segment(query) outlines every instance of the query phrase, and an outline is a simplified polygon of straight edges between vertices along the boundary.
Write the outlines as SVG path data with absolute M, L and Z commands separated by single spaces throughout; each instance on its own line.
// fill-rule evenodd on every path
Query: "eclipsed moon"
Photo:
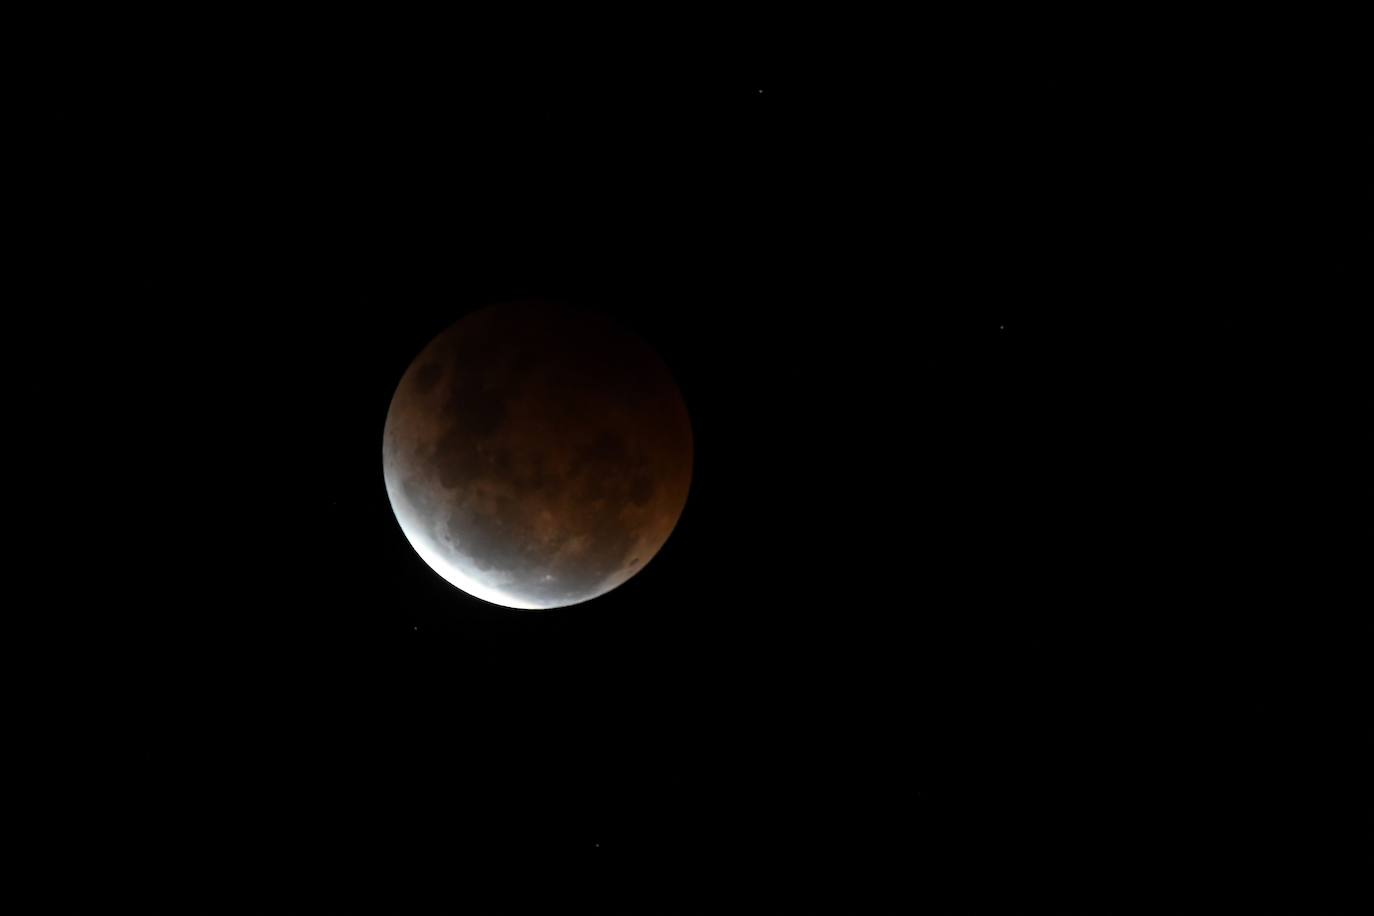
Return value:
M 612 590 L 641 570 L 666 542 L 685 506 L 692 473 L 692 432 L 683 399 L 663 362 L 644 342 L 603 317 L 561 305 L 538 302 L 494 306 L 463 317 L 428 344 L 405 372 L 391 401 L 384 430 L 383 461 L 386 490 L 403 533 L 423 560 L 449 582 L 477 598 L 510 608 L 547 609 L 584 602 Z

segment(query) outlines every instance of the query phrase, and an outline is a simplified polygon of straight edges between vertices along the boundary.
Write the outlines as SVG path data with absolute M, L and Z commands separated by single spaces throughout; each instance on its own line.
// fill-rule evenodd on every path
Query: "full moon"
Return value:
M 666 366 L 644 342 L 602 316 L 557 304 L 534 302 L 495 306 L 466 315 L 430 342 L 407 368 L 391 400 L 382 440 L 385 488 L 403 533 L 422 559 L 447 581 L 481 600 L 516 609 L 549 609 L 585 602 L 618 587 L 646 565 L 667 540 L 684 508 L 692 475 L 692 431 L 683 399 Z

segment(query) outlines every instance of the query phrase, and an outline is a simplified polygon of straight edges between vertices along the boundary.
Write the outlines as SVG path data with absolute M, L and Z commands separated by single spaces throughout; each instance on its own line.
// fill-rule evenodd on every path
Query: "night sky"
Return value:
M 590 52 L 498 68 L 430 37 L 415 49 L 391 33 L 366 41 L 185 42 L 170 52 L 34 71 L 44 119 L 25 178 L 44 201 L 25 248 L 43 278 L 9 320 L 26 461 L 20 561 L 38 585 L 10 609 L 39 632 L 11 645 L 28 677 L 20 703 L 41 737 L 21 747 L 41 772 L 28 794 L 41 813 L 29 847 L 56 902 L 75 895 L 201 911 L 868 912 L 1207 910 L 1258 898 L 1289 913 L 1354 911 L 1370 870 L 1369 367 L 1370 133 L 1347 67 L 1295 80 L 1277 63 L 1014 54 L 1015 45 L 935 40 L 775 59 L 672 58 L 646 48 L 614 66 Z M 651 343 L 673 372 L 692 416 L 696 465 L 686 512 L 660 555 L 624 586 L 587 604 L 549 612 L 511 612 L 463 595 L 425 566 L 400 533 L 382 485 L 381 429 L 400 374 L 432 336 L 474 308 L 533 297 L 600 309 Z

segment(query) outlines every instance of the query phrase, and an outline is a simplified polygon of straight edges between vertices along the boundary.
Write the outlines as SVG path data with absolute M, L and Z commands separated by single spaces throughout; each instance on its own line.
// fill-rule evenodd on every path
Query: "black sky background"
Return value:
M 164 902 L 185 913 L 223 908 L 625 912 L 985 910 L 1206 909 L 1257 897 L 1291 913 L 1355 910 L 1369 864 L 1368 552 L 1368 128 L 1359 123 L 1354 67 L 1294 80 L 1279 61 L 1037 57 L 975 42 L 732 65 L 664 65 L 649 51 L 620 68 L 580 61 L 502 68 L 378 37 L 376 45 L 182 43 L 172 54 L 34 71 L 45 127 L 31 138 L 38 164 L 22 178 L 45 201 L 31 236 L 41 282 L 12 315 L 10 345 L 36 474 L 21 561 L 39 586 L 18 604 L 39 635 L 21 704 L 38 727 L 35 852 L 57 893 Z M 535 296 L 606 310 L 657 348 L 683 388 L 697 439 L 693 491 L 676 533 L 642 574 L 596 602 L 550 613 L 512 613 L 464 596 L 428 570 L 400 535 L 381 484 L 380 433 L 394 384 L 426 341 L 472 308 Z

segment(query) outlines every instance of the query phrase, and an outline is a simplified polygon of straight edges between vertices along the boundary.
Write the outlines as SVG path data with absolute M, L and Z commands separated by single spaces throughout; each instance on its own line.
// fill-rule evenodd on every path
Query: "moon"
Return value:
M 505 607 L 528 610 L 563 607 L 591 600 L 619 586 L 643 569 L 668 539 L 685 507 L 692 474 L 692 431 L 684 401 L 665 364 L 648 345 L 604 316 L 555 303 L 523 302 L 490 307 L 469 314 L 442 332 L 417 355 L 399 382 L 389 407 L 382 440 L 385 488 L 402 532 L 422 559 L 443 578 L 471 596 Z

